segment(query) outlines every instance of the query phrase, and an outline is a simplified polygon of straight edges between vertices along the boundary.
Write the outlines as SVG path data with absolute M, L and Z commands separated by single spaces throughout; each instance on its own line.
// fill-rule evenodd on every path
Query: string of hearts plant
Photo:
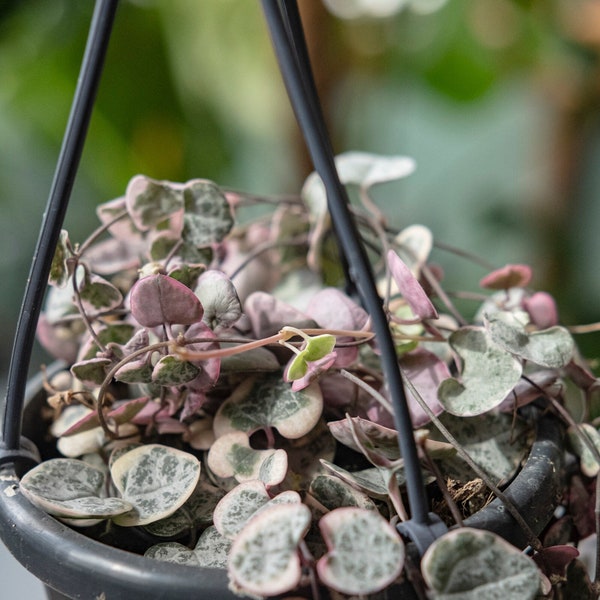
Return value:
M 337 286 L 340 276 L 323 183 L 315 173 L 308 178 L 299 196 L 276 199 L 229 191 L 201 178 L 182 184 L 133 177 L 124 196 L 97 207 L 101 226 L 78 246 L 63 230 L 52 267 L 48 300 L 38 327 L 38 338 L 51 353 L 71 366 L 46 383 L 52 420 L 50 428 L 62 457 L 48 459 L 22 477 L 21 490 L 35 504 L 74 527 L 86 527 L 101 539 L 144 540 L 143 553 L 155 559 L 203 567 L 228 568 L 232 590 L 261 598 L 306 588 L 315 599 L 325 587 L 341 595 L 372 595 L 405 577 L 405 545 L 394 524 L 408 518 L 403 499 L 403 465 L 369 314 Z M 460 527 L 463 518 L 487 502 L 492 491 L 518 519 L 519 514 L 502 492 L 528 451 L 530 425 L 519 410 L 533 401 L 568 420 L 572 449 L 581 464 L 565 497 L 592 486 L 600 466 L 598 382 L 559 318 L 552 296 L 530 289 L 532 271 L 522 264 L 493 269 L 481 279 L 481 292 L 470 295 L 482 304 L 471 322 L 460 313 L 442 286 L 442 271 L 430 261 L 434 238 L 427 228 L 417 224 L 396 232 L 376 209 L 369 195 L 371 186 L 409 175 L 415 166 L 411 159 L 348 153 L 336 158 L 342 183 L 356 188 L 362 201 L 352 208 L 374 265 L 405 382 L 425 479 L 443 494 L 448 525 L 460 525 L 431 545 L 420 564 L 424 582 L 433 598 L 447 598 L 457 591 L 491 589 L 499 596 L 524 598 L 563 593 L 575 581 L 592 596 L 594 588 L 576 562 L 577 549 L 566 543 L 594 530 L 593 519 L 577 515 L 577 531 L 546 548 L 521 518 L 535 561 L 492 533 Z M 245 206 L 262 203 L 272 208 L 268 215 L 241 222 Z

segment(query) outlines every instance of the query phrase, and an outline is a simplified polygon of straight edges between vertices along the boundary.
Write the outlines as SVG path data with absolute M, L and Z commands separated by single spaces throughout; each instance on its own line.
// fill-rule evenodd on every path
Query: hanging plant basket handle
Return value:
M 404 462 L 412 526 L 403 527 L 402 532 L 414 541 L 421 552 L 446 530 L 438 518 L 428 512 L 428 502 L 413 434 L 413 429 L 395 348 L 381 299 L 377 291 L 371 267 L 349 208 L 349 202 L 346 191 L 337 174 L 332 147 L 323 118 L 306 49 L 306 44 L 296 0 L 261 0 L 275 51 L 292 106 L 316 170 L 322 179 L 327 192 L 328 205 L 343 256 L 349 266 L 348 274 L 373 322 L 373 326 L 381 352 L 382 365 L 388 390 L 391 396 L 399 445 Z
M 21 443 L 21 424 L 28 370 L 39 316 L 54 254 L 82 153 L 119 0 L 97 0 L 95 6 L 76 89 L 35 251 L 18 320 L 9 369 L 0 443 L 0 465 L 8 462 L 15 463 L 24 459 L 30 462 L 36 457 Z

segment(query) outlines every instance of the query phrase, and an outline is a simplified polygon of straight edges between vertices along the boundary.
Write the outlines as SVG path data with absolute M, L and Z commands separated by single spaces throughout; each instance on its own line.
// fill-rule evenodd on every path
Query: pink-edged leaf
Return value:
M 63 432 L 62 432 L 60 437 L 67 437 L 94 429 L 100 426 L 100 422 L 96 411 L 93 411 L 86 414 L 79 420 L 70 426 Z
M 121 272 L 127 270 L 140 268 L 140 257 L 145 253 L 146 245 L 143 240 L 133 237 L 126 240 L 113 238 L 101 241 L 86 250 L 85 255 L 86 260 L 94 266 L 94 272 L 103 275 L 108 275 Z
M 183 284 L 172 278 L 161 274 L 157 274 L 143 278 L 136 282 L 132 288 L 130 296 L 131 310 L 133 316 L 142 326 L 151 328 L 164 324 L 179 324 L 188 325 L 201 321 L 203 314 L 203 309 L 201 303 L 193 292 Z
M 387 257 L 387 261 L 392 276 L 400 292 L 411 308 L 416 317 L 420 319 L 438 319 L 438 313 L 420 284 L 409 269 L 395 251 L 389 250 Z
M 261 338 L 276 334 L 282 327 L 287 326 L 295 327 L 300 329 L 317 327 L 315 321 L 304 313 L 269 294 L 264 292 L 253 292 L 247 299 L 244 305 L 244 312 L 250 321 L 252 328 L 253 335 L 257 338 Z
M 79 380 L 85 384 L 93 387 L 99 385 L 101 385 L 111 364 L 111 360 L 100 357 L 81 360 L 71 366 L 71 373 Z
M 568 545 L 557 545 L 543 548 L 533 556 L 533 559 L 545 575 L 549 577 L 553 575 L 564 577 L 566 569 L 570 562 L 579 556 L 580 552 L 575 547 Z
M 126 241 L 128 243 L 132 242 L 134 238 L 139 242 L 142 238 L 141 233 L 134 224 L 128 214 L 119 219 L 116 218 L 126 212 L 126 201 L 124 196 L 98 205 L 96 209 L 97 216 L 103 225 L 111 224 L 108 229 L 109 232 L 114 238 Z
M 78 281 L 79 292 L 84 310 L 91 313 L 110 310 L 118 307 L 123 302 L 123 297 L 120 291 L 112 284 L 105 279 L 97 275 L 90 275 L 86 274 L 82 281 Z
M 421 397 L 437 417 L 445 410 L 437 398 L 437 391 L 441 382 L 451 376 L 448 366 L 433 353 L 420 348 L 402 356 L 400 363 L 404 374 L 411 382 Z M 420 427 L 429 422 L 430 418 L 415 398 L 411 390 L 407 388 L 407 398 L 412 422 L 414 427 Z
M 558 376 L 558 372 L 548 369 L 529 373 L 526 380 L 522 378 L 496 409 L 502 412 L 512 412 L 517 408 L 522 407 L 540 397 L 541 393 L 545 393 L 552 397 L 562 388 L 561 383 L 557 384 Z
M 529 266 L 522 264 L 508 264 L 503 267 L 493 271 L 480 280 L 480 286 L 487 289 L 502 290 L 517 287 L 526 287 L 530 282 L 532 278 L 532 271 Z
M 365 310 L 338 289 L 332 288 L 325 288 L 312 297 L 305 311 L 319 326 L 326 329 L 349 330 L 363 330 L 368 320 L 368 315 Z M 336 367 L 343 368 L 347 367 L 356 361 L 358 354 L 358 347 L 336 348 Z M 350 337 L 339 336 L 338 342 L 343 343 L 353 341 Z
M 139 174 L 129 182 L 126 192 L 126 204 L 129 215 L 138 229 L 144 231 L 165 220 L 174 213 L 183 211 L 184 202 L 182 186 L 168 182 L 155 180 Z
M 532 323 L 541 329 L 546 329 L 558 324 L 558 310 L 554 298 L 549 294 L 545 292 L 537 292 L 532 295 L 523 299 L 523 306 L 529 315 Z
M 64 325 L 49 323 L 46 314 L 42 312 L 38 322 L 36 332 L 37 339 L 44 349 L 54 357 L 63 360 L 68 364 L 72 364 L 76 359 L 78 354 L 80 342 L 80 333 L 76 327 L 72 327 L 73 323 L 67 323 Z
M 323 516 L 318 524 L 329 551 L 317 562 L 317 571 L 321 580 L 330 587 L 342 593 L 361 596 L 378 592 L 390 584 L 400 575 L 404 564 L 405 550 L 403 542 L 395 528 L 375 511 L 352 507 L 343 507 L 330 512 Z
M 223 272 L 212 269 L 205 272 L 199 277 L 195 292 L 204 307 L 203 321 L 213 328 L 219 327 L 224 328 L 228 328 L 234 324 L 240 317 L 242 313 L 241 306 L 235 287 L 229 278 Z
M 147 396 L 131 400 L 118 403 L 108 412 L 107 417 L 119 424 L 123 424 L 131 421 L 148 403 L 150 398 Z

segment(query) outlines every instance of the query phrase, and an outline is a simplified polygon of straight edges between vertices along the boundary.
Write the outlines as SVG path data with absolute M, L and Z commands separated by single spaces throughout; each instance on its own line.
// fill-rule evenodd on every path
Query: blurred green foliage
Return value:
M 597 139 L 598 93 L 594 91 L 598 47 L 572 28 L 574 12 L 583 8 L 587 0 L 450 0 L 436 13 L 420 14 L 406 10 L 385 21 L 342 21 L 327 13 L 318 0 L 300 0 L 317 78 L 337 149 L 408 155 L 416 158 L 419 171 L 404 182 L 382 186 L 375 195 L 398 228 L 417 221 L 429 225 L 440 240 L 486 256 L 496 263 L 525 261 L 537 268 L 535 286 L 549 285 L 558 295 L 566 320 L 599 319 L 600 278 L 590 254 L 598 256 L 598 182 L 589 175 L 595 163 L 586 163 L 585 140 Z M 123 193 L 128 180 L 137 173 L 173 180 L 207 177 L 227 186 L 260 193 L 297 191 L 308 166 L 276 66 L 258 0 L 122 0 L 96 106 L 66 224 L 75 239 L 95 227 L 94 205 Z M 0 0 L 0 276 L 2 281 L 0 365 L 6 369 L 17 311 L 70 106 L 93 7 L 92 0 Z M 475 267 L 456 279 L 456 285 L 473 287 L 482 270 Z M 441 253 L 439 259 L 451 278 L 456 260 Z M 571 170 L 565 175 L 556 167 L 571 160 Z M 577 291 L 583 283 L 592 288 L 583 299 Z

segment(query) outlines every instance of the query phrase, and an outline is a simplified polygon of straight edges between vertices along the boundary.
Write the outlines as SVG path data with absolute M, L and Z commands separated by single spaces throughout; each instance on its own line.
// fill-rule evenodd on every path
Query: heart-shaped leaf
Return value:
M 229 204 L 225 196 L 218 186 L 211 181 L 196 179 L 186 183 L 183 191 L 185 210 L 182 237 L 185 243 L 197 248 L 211 245 L 222 241 L 232 228 L 234 222 Z
M 520 321 L 512 312 L 500 311 L 488 316 L 486 320 L 486 325 L 494 342 L 506 350 L 524 359 L 548 368 L 561 368 L 567 365 L 572 359 L 575 347 L 573 338 L 567 329 L 559 326 L 555 326 L 541 331 L 528 332 Z
M 437 319 L 438 315 L 437 311 L 431 302 L 426 293 L 407 265 L 402 260 L 395 251 L 389 250 L 387 256 L 387 262 L 392 276 L 397 286 L 400 293 L 409 305 L 415 316 L 420 319 Z
M 209 451 L 207 461 L 208 467 L 217 475 L 224 478 L 233 477 L 239 482 L 258 479 L 264 482 L 266 486 L 273 486 L 282 482 L 287 472 L 287 453 L 281 449 L 256 450 L 252 448 L 247 434 L 240 431 L 235 431 L 222 436 L 215 441 Z
M 195 567 L 216 568 L 226 568 L 228 555 L 231 547 L 231 541 L 221 536 L 215 528 L 211 526 L 204 530 L 193 551 L 181 544 L 174 542 L 167 542 L 154 545 L 145 552 L 144 557 L 167 562 Z
M 214 524 L 220 534 L 229 539 L 234 539 L 249 520 L 265 508 L 273 504 L 297 504 L 301 502 L 301 498 L 297 492 L 291 490 L 283 492 L 271 499 L 264 483 L 258 480 L 250 480 L 239 484 L 225 495 L 218 503 L 215 508 L 213 518 Z
M 216 436 L 220 437 L 226 433 L 237 430 L 250 434 L 260 429 L 275 427 L 281 435 L 289 439 L 296 439 L 308 433 L 318 422 L 322 412 L 322 396 L 318 384 L 314 383 L 299 392 L 295 392 L 277 375 L 255 381 L 247 393 L 235 393 L 222 404 L 215 417 L 214 428 Z
M 133 316 L 142 326 L 151 328 L 164 324 L 175 324 L 190 325 L 202 319 L 203 313 L 202 305 L 194 293 L 184 285 L 173 278 L 160 274 L 145 277 L 137 281 L 132 288 L 130 295 L 131 311 Z
M 440 420 L 451 432 L 464 449 L 479 467 L 483 469 L 493 481 L 506 481 L 510 479 L 521 464 L 529 449 L 525 434 L 525 428 L 522 421 L 513 419 L 512 414 L 491 412 L 472 417 L 457 417 L 447 413 L 440 415 Z M 454 479 L 465 483 L 477 477 L 460 457 L 460 455 L 441 457 L 445 473 Z M 446 439 L 433 427 L 430 435 L 431 439 L 442 440 Z
M 105 279 L 97 275 L 86 275 L 82 281 L 78 281 L 78 287 L 83 307 L 86 312 L 92 313 L 102 311 L 107 311 L 116 308 L 122 303 L 123 299 L 121 292 L 113 285 Z
M 247 521 L 258 510 L 269 502 L 270 497 L 264 483 L 256 480 L 241 483 L 223 497 L 216 506 L 213 517 L 214 524 L 220 534 L 229 539 L 234 539 Z
M 152 546 L 144 553 L 144 557 L 165 562 L 182 565 L 196 567 L 200 566 L 196 553 L 192 550 L 182 544 L 175 542 L 163 542 Z
M 131 503 L 119 498 L 103 498 L 105 487 L 105 476 L 103 472 L 79 460 L 58 458 L 46 460 L 25 474 L 20 483 L 20 489 L 31 501 L 43 510 L 54 516 L 73 519 L 110 518 L 129 511 L 132 507 Z
M 450 344 L 463 361 L 461 379 L 449 378 L 441 383 L 438 390 L 438 398 L 446 411 L 458 416 L 471 416 L 481 414 L 498 406 L 521 378 L 522 368 L 520 361 L 493 342 L 489 333 L 482 327 L 468 326 L 453 332 L 449 339 Z
M 180 535 L 194 527 L 202 527 L 212 523 L 214 509 L 224 495 L 223 491 L 201 480 L 185 504 L 171 515 L 165 518 L 147 525 L 143 528 L 156 537 L 171 538 Z
M 241 531 L 232 544 L 229 559 L 229 574 L 235 587 L 244 592 L 261 596 L 278 595 L 295 588 L 298 584 L 302 573 L 298 548 L 298 544 L 305 534 L 311 522 L 311 514 L 309 508 L 302 504 L 276 504 L 252 518 Z
M 321 474 L 312 479 L 309 490 L 310 494 L 329 510 L 333 510 L 342 507 L 355 507 L 370 510 L 376 510 L 376 507 L 372 500 L 364 493 L 347 484 L 340 478 L 329 475 Z
M 368 321 L 368 315 L 365 310 L 340 290 L 328 287 L 320 290 L 312 296 L 305 310 L 306 314 L 313 319 L 321 328 L 337 330 L 362 330 Z M 350 346 L 346 347 L 337 347 L 335 365 L 342 368 L 346 367 L 355 362 L 358 355 L 358 346 Z M 340 336 L 337 341 L 342 344 L 353 341 L 352 337 Z
M 366 452 L 369 459 L 377 462 L 379 466 L 390 466 L 391 462 L 400 459 L 400 453 L 396 431 L 360 417 L 352 417 L 348 416 L 344 419 L 327 423 L 334 438 L 345 445 L 359 452 Z
M 126 207 L 131 218 L 139 230 L 145 231 L 165 220 L 178 211 L 182 211 L 184 207 L 182 185 L 163 181 L 159 181 L 140 175 L 131 179 L 126 190 Z
M 342 593 L 354 595 L 364 595 L 374 593 L 385 588 L 399 576 L 403 568 L 405 553 L 404 545 L 397 531 L 377 512 L 358 508 L 340 508 L 324 515 L 319 522 L 319 527 L 330 551 L 317 562 L 317 571 L 321 580 L 328 586 Z
M 98 426 L 94 426 L 96 416 L 95 412 L 82 405 L 73 404 L 65 408 L 59 417 L 51 426 L 51 432 L 55 437 L 60 438 L 57 443 L 57 447 L 63 456 L 74 458 L 98 451 L 106 441 L 104 431 Z M 62 437 L 70 428 L 82 422 L 86 422 L 91 419 L 92 428 L 66 437 Z
M 435 354 L 419 347 L 414 351 L 403 355 L 400 361 L 403 375 L 408 378 L 422 399 L 437 417 L 444 409 L 437 397 L 437 391 L 441 382 L 450 377 L 450 372 L 446 363 L 440 360 Z M 429 416 L 423 409 L 415 397 L 411 389 L 407 389 L 407 399 L 412 422 L 414 427 L 421 427 L 431 420 Z
M 254 292 L 248 296 L 244 304 L 244 312 L 251 324 L 253 335 L 257 338 L 267 337 L 275 334 L 280 331 L 282 327 L 289 326 L 301 329 L 318 327 L 315 321 L 304 313 L 269 294 L 265 292 Z
M 132 504 L 133 510 L 117 518 L 116 522 L 123 526 L 143 525 L 167 517 L 185 503 L 196 487 L 200 474 L 200 463 L 196 457 L 188 453 L 157 444 L 149 444 L 134 449 L 119 457 L 111 466 L 111 473 L 113 481 L 123 498 Z
M 204 309 L 203 321 L 213 329 L 219 327 L 227 329 L 239 319 L 242 313 L 240 301 L 233 283 L 224 273 L 216 270 L 209 270 L 200 275 L 195 289 L 195 293 L 199 299 Z
M 152 373 L 152 381 L 160 385 L 167 386 L 178 386 L 189 382 L 199 375 L 200 369 L 189 361 L 183 360 L 173 355 L 165 355 L 156 364 Z
M 517 598 L 524 600 L 531 600 L 537 596 L 540 583 L 540 576 L 536 564 L 527 556 L 494 533 L 468 528 L 462 528 L 446 533 L 435 541 L 424 554 L 421 564 L 423 576 L 430 589 L 435 600 L 476 600 L 482 598 Z

